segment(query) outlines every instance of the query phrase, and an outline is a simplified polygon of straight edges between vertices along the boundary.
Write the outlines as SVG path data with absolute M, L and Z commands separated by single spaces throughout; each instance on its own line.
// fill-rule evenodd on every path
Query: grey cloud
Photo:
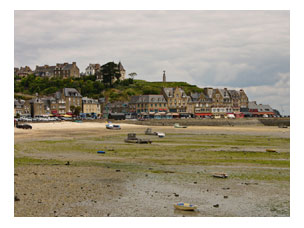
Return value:
M 28 65 L 32 66 L 44 64 L 53 64 L 57 62 L 76 61 L 82 72 L 90 62 L 98 62 L 102 64 L 108 61 L 116 61 L 121 60 L 128 73 L 134 71 L 138 73 L 138 78 L 153 81 L 160 81 L 163 69 L 167 71 L 168 80 L 177 81 L 187 81 L 194 84 L 218 87 L 224 86 L 249 88 L 256 87 L 262 89 L 257 93 L 268 94 L 262 90 L 265 86 L 270 87 L 275 85 L 280 80 L 279 73 L 290 73 L 290 59 L 290 38 L 289 11 L 15 11 L 15 66 Z

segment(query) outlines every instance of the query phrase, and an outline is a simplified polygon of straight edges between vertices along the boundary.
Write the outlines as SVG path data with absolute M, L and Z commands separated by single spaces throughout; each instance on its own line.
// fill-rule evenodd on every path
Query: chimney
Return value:
M 76 62 L 72 62 L 73 65 L 76 65 Z
M 66 62 L 62 65 L 68 65 L 68 63 Z

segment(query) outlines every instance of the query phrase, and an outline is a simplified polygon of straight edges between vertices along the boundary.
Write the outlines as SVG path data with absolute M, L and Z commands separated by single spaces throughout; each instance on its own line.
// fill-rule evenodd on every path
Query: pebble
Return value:
M 215 205 L 212 206 L 215 207 L 217 207 L 215 208 L 219 207 L 219 204 L 215 204 Z
M 120 170 L 116 170 L 116 172 L 120 172 Z
M 16 197 L 15 195 L 14 200 L 16 201 L 20 201 L 20 200 L 17 195 Z
M 229 198 L 227 197 L 229 196 L 224 196 L 225 199 Z
M 197 184 L 197 182 L 192 182 L 195 184 Z

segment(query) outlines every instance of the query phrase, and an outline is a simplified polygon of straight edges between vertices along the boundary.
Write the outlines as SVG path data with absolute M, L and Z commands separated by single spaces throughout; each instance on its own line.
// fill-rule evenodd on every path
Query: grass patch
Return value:
M 57 160 L 51 159 L 39 159 L 28 157 L 15 157 L 14 160 L 14 167 L 16 167 L 24 165 L 62 165 L 66 162 Z

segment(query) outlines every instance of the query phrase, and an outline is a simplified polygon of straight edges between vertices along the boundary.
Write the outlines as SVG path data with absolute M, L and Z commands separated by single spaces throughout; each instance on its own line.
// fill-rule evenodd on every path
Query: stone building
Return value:
M 202 92 L 203 93 L 191 93 L 190 98 L 191 96 L 191 100 L 192 101 L 188 102 L 187 112 L 190 113 L 195 114 L 193 115 L 200 117 L 209 116 L 213 115 L 211 113 L 212 101 L 212 97 L 210 97 L 206 94 Z
M 165 99 L 166 99 L 169 112 L 178 113 L 182 113 L 182 112 L 186 113 L 187 111 L 187 105 L 189 101 L 190 103 L 191 98 L 188 96 L 187 96 L 185 92 L 182 88 L 177 87 L 175 88 L 163 88 L 162 91 Z
M 146 114 L 153 114 L 161 112 L 168 112 L 167 102 L 164 96 L 162 95 L 142 95 L 138 96 L 132 96 L 129 103 L 129 108 L 131 113 L 136 113 L 134 112 L 141 114 L 145 113 Z
M 36 97 L 30 100 L 31 110 L 31 117 L 41 116 L 46 115 L 46 111 L 44 101 L 42 99 L 37 96 Z
M 26 67 L 20 67 L 20 69 L 16 68 L 16 70 L 14 67 L 14 72 L 16 72 L 16 76 L 23 77 L 27 76 L 31 74 L 33 74 L 33 72 L 29 66 L 24 66 Z
M 239 106 L 240 104 L 240 108 L 248 108 L 248 104 L 249 100 L 248 97 L 243 89 L 240 89 L 239 93 L 240 95 L 240 99 L 239 99 L 240 101 Z
M 31 108 L 30 105 L 29 100 L 15 99 L 14 99 L 14 115 L 15 117 L 18 113 L 21 116 L 28 116 L 32 113 L 30 113 Z
M 86 76 L 95 75 L 96 73 L 100 68 L 101 67 L 100 64 L 89 64 L 88 68 L 87 66 L 85 70 L 85 74 Z
M 50 78 L 54 76 L 55 68 L 56 68 L 55 66 L 51 66 L 47 65 L 41 66 L 36 65 L 35 71 L 34 72 L 35 76 L 45 77 L 49 77 Z
M 70 64 L 66 62 L 67 63 L 60 64 L 62 63 L 57 63 L 54 70 L 54 76 L 57 77 L 63 78 L 74 77 L 80 77 L 80 74 L 78 66 L 77 67 L 76 62 L 72 62 L 72 64 Z
M 121 75 L 120 80 L 125 80 L 126 78 L 125 79 L 126 75 L 126 71 L 120 61 L 119 60 L 118 67 L 119 71 Z
M 100 116 L 101 114 L 101 106 L 97 99 L 87 98 L 89 97 L 83 97 L 82 100 L 82 113 L 92 115 Z
M 61 91 L 56 92 L 55 97 L 56 100 L 61 101 L 62 101 L 61 105 L 62 109 L 64 106 L 65 110 L 65 113 L 70 114 L 71 114 L 71 106 L 78 107 L 80 107 L 82 113 L 82 97 L 80 93 L 74 88 L 65 88 Z M 62 113 L 62 110 L 61 111 Z

